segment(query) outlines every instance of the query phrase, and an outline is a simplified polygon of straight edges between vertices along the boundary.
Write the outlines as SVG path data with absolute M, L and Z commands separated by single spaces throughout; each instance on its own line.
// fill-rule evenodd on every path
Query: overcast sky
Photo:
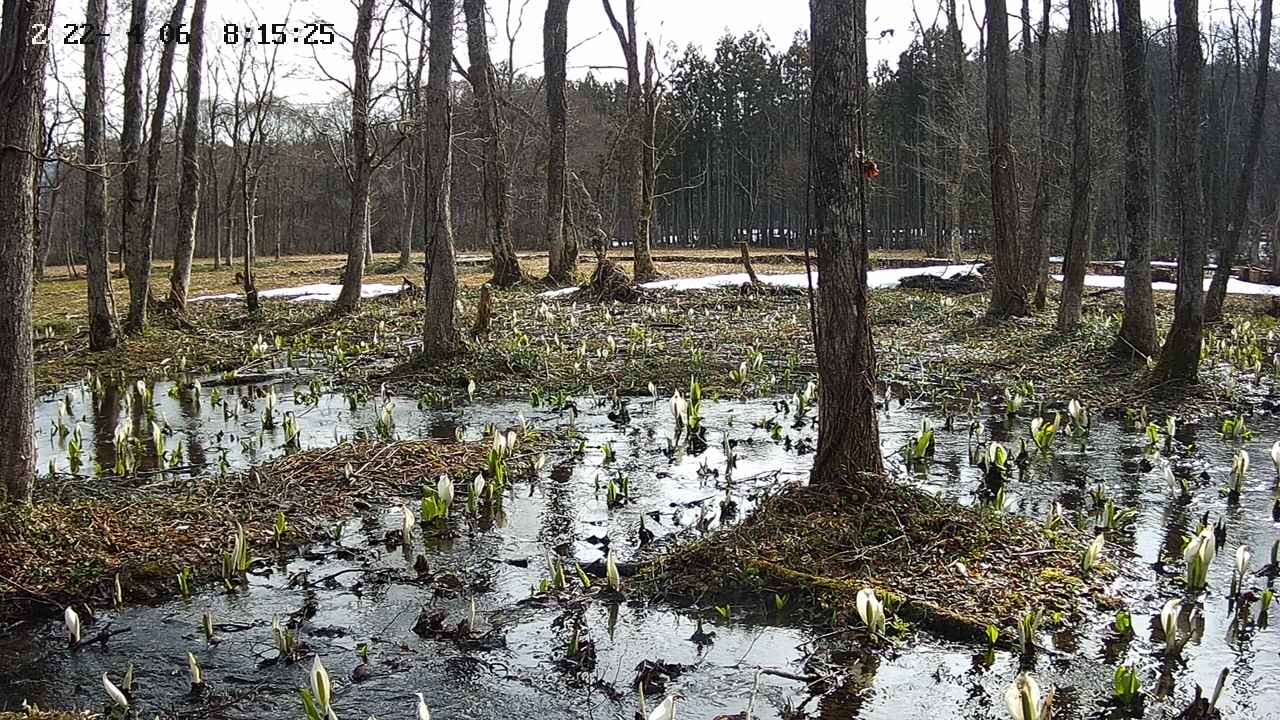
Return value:
M 780 48 L 785 48 L 796 31 L 808 31 L 808 0 L 636 0 L 639 30 L 644 39 L 652 40 L 662 56 L 670 42 L 681 48 L 692 42 L 711 54 L 717 39 L 726 32 L 764 31 Z M 350 35 L 356 22 L 353 0 L 210 0 L 206 57 L 216 51 L 232 58 L 231 48 L 223 44 L 223 24 L 288 22 L 294 25 L 318 18 L 333 24 L 340 34 Z M 599 0 L 572 0 L 569 19 L 570 75 L 578 78 L 593 70 L 600 76 L 616 76 L 618 71 L 607 68 L 621 64 L 620 50 Z M 872 69 L 882 59 L 892 64 L 912 40 L 916 15 L 925 26 L 944 22 L 936 0 L 868 0 L 869 52 Z M 514 54 L 516 66 L 533 75 L 541 75 L 541 29 L 546 0 L 489 0 L 492 46 L 495 63 L 507 58 L 507 27 L 516 33 Z M 296 102 L 320 101 L 337 93 L 340 86 L 324 78 L 321 65 L 336 77 L 347 79 L 350 74 L 349 50 L 339 46 L 320 48 L 314 58 L 310 48 L 289 43 L 281 48 L 280 61 L 291 75 L 280 84 L 282 92 Z M 82 58 L 79 46 L 58 47 L 60 75 L 68 80 L 79 77 Z M 111 0 L 113 44 L 122 47 L 128 7 L 126 0 Z M 61 0 L 56 3 L 58 17 L 54 27 L 80 19 L 84 0 Z M 960 1 L 967 42 L 975 45 L 978 23 L 969 13 L 970 6 L 982 13 L 983 2 Z M 392 45 L 403 54 L 402 13 L 398 8 L 391 11 L 387 28 Z M 1151 22 L 1165 24 L 1169 15 L 1167 2 L 1147 2 Z M 172 4 L 167 0 L 152 0 L 152 29 L 158 28 Z M 109 59 L 109 79 L 116 79 L 124 60 L 122 50 Z M 1054 25 L 1065 26 L 1065 3 L 1055 0 Z M 456 55 L 465 62 L 465 35 L 459 32 Z M 1010 29 L 1016 47 L 1021 23 L 1013 17 Z M 1221 8 L 1227 0 L 1214 0 L 1203 5 Z M 1018 11 L 1018 0 L 1007 0 L 1012 13 Z M 382 79 L 389 81 L 392 63 L 388 62 Z M 626 0 L 613 0 L 619 14 Z M 1033 22 L 1038 23 L 1038 12 L 1033 7 Z M 115 91 L 118 80 L 108 86 Z

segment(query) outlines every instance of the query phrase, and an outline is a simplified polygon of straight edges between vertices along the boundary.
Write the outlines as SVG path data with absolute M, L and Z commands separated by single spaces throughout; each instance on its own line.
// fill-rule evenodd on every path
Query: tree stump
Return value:
M 749 243 L 745 241 L 738 242 L 740 250 L 742 262 L 748 275 L 751 286 L 759 286 L 761 283 L 754 269 L 749 252 Z
M 480 298 L 475 323 L 472 330 L 473 336 L 479 337 L 488 333 L 491 325 L 493 309 L 493 303 L 492 290 L 490 285 L 486 283 L 481 288 Z

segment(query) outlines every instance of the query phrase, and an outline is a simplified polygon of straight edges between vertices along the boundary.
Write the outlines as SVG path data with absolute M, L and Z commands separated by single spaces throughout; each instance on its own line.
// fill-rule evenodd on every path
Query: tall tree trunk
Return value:
M 993 317 L 1025 316 L 1030 313 L 1030 295 L 1034 288 L 1038 256 L 1033 252 L 1024 252 L 1025 246 L 1033 244 L 1020 237 L 1019 217 L 1013 150 L 1011 144 L 1008 86 L 1008 21 L 1005 0 L 986 0 L 988 36 L 986 59 L 987 77 L 987 111 L 993 219 L 992 225 L 993 287 L 988 314 Z
M 150 251 L 142 249 L 144 194 L 141 149 L 144 102 L 142 67 L 146 49 L 147 0 L 131 0 L 130 28 L 135 33 L 128 44 L 123 82 L 124 96 L 120 151 L 123 168 L 120 204 L 121 218 L 121 246 L 128 280 L 130 301 L 124 330 L 131 335 L 141 333 L 146 323 L 148 288 L 150 269 Z M 163 106 L 157 105 L 157 111 L 163 113 Z
M 106 40 L 89 31 L 84 48 L 84 71 L 85 87 L 83 133 L 85 161 L 91 168 L 85 175 L 82 237 L 87 258 L 88 311 L 89 319 L 89 347 L 93 352 L 115 347 L 116 341 L 108 265 L 106 162 L 104 130 L 105 120 L 104 94 L 105 90 L 104 72 Z M 86 21 L 90 28 L 106 28 L 107 0 L 87 0 Z
M 1056 327 L 1062 332 L 1069 332 L 1077 327 L 1081 318 L 1084 281 L 1090 256 L 1090 219 L 1091 153 L 1089 91 L 1091 40 L 1091 17 L 1089 0 L 1070 0 L 1070 33 L 1073 39 L 1073 63 L 1072 114 L 1073 158 L 1071 170 L 1071 199 L 1069 225 L 1063 271 L 1064 279 Z
M 36 169 L 38 115 L 44 86 L 44 74 L 48 45 L 31 43 L 28 35 L 36 24 L 50 25 L 53 0 L 3 0 L 0 30 L 0 116 L 0 409 L 0 507 L 29 503 L 36 469 L 36 453 L 34 443 L 34 400 L 35 396 L 32 319 L 33 216 L 35 211 L 31 180 Z
M 567 14 L 570 0 L 549 0 L 544 21 L 544 67 L 548 124 L 548 159 L 545 220 L 545 233 L 549 256 L 549 279 L 553 284 L 560 285 L 571 283 L 576 269 L 577 243 L 564 232 L 567 177 L 567 104 L 565 94 L 567 39 Z
M 1178 279 L 1173 322 L 1162 349 L 1156 372 L 1157 377 L 1164 379 L 1194 380 L 1198 372 L 1204 317 L 1204 291 L 1203 286 L 1206 244 L 1203 229 L 1203 202 L 1201 182 L 1201 85 L 1203 68 L 1200 41 L 1198 0 L 1175 0 L 1176 28 L 1176 137 L 1173 157 L 1179 160 L 1172 177 L 1179 238 Z
M 637 241 L 637 247 L 643 246 L 643 250 L 647 255 L 652 231 L 655 202 L 657 163 L 656 150 L 656 125 L 658 106 L 657 88 L 655 78 L 657 74 L 656 55 L 653 45 L 647 42 L 646 49 L 642 104 L 643 116 L 641 138 L 641 202 L 637 238 L 644 238 L 644 243 Z M 751 227 L 755 227 L 753 216 L 748 222 Z M 652 258 L 646 261 L 652 266 Z
M 1258 65 L 1250 126 L 1243 157 L 1237 178 L 1219 259 L 1206 300 L 1205 318 L 1211 322 L 1220 319 L 1227 286 L 1243 229 L 1247 225 L 1249 202 L 1253 187 L 1256 169 L 1264 137 L 1272 31 L 1273 0 L 1261 0 L 1260 38 L 1257 53 Z
M 1124 103 L 1124 122 L 1126 130 L 1125 177 L 1125 228 L 1126 238 L 1124 315 L 1119 334 L 1117 350 L 1151 357 L 1157 350 L 1150 260 L 1151 256 L 1151 176 L 1152 94 L 1150 76 L 1147 64 L 1146 39 L 1142 18 L 1141 0 L 1119 0 L 1119 25 Z
M 966 111 L 965 52 L 955 0 L 947 0 L 946 8 L 948 25 L 947 34 L 953 54 L 952 63 L 950 111 L 955 134 L 951 146 L 949 194 L 950 230 L 947 246 L 948 258 L 955 263 L 961 261 L 962 250 L 961 235 L 961 213 L 964 191 L 965 170 L 964 151 L 966 145 L 962 128 Z
M 45 175 L 44 162 L 33 164 L 33 171 L 31 176 L 33 204 L 32 225 L 33 255 L 33 274 L 36 282 L 43 280 L 45 268 L 45 257 L 48 251 L 45 227 L 52 224 L 52 209 L 49 214 L 49 222 L 45 223 L 42 219 L 43 192 L 42 188 Z M 44 95 L 42 87 L 37 100 L 36 140 L 34 145 L 46 158 L 49 154 L 50 144 L 46 142 L 46 128 L 44 108 Z
M 619 185 L 627 201 L 619 217 L 618 238 L 630 238 L 633 244 L 633 264 L 635 281 L 643 281 L 659 277 L 651 253 L 647 226 L 643 226 L 640 220 L 645 203 L 642 177 L 643 157 L 643 106 L 640 65 L 636 27 L 635 0 L 625 0 L 625 26 L 618 20 L 609 0 L 601 1 L 623 52 L 627 71 L 626 115 L 615 161 L 618 168 Z
M 1037 126 L 1038 136 L 1037 151 L 1040 168 L 1045 168 L 1048 133 L 1047 102 L 1048 49 L 1050 29 L 1051 0 L 1043 0 L 1039 31 L 1039 36 L 1041 41 L 1038 67 Z M 1039 245 L 1039 268 L 1037 272 L 1034 305 L 1037 309 L 1044 309 L 1047 303 L 1049 271 L 1050 243 L 1042 235 Z M 1063 104 L 1055 106 L 1055 120 L 1061 133 L 1062 116 L 1065 112 L 1065 96 L 1060 96 L 1058 102 Z M 1039 226 L 1039 221 L 1030 221 L 1028 227 L 1035 227 Z
M 431 360 L 447 357 L 459 350 L 460 336 L 455 319 L 458 290 L 451 212 L 452 122 L 452 98 L 449 84 L 453 51 L 453 25 L 455 14 L 455 0 L 431 0 L 428 80 L 425 96 L 424 170 L 425 174 L 423 230 L 427 258 L 424 281 L 426 304 L 423 338 L 423 356 Z
M 369 110 L 371 86 L 370 49 L 375 0 L 361 0 L 357 15 L 357 22 L 352 44 L 354 75 L 352 85 L 351 128 L 351 148 L 346 172 L 350 190 L 350 203 L 347 226 L 348 254 L 340 293 L 332 309 L 335 314 L 353 311 L 359 303 L 369 241 L 368 217 L 372 158 L 369 149 Z
M 875 360 L 868 308 L 865 179 L 860 158 L 866 98 L 865 0 L 810 0 L 813 74 L 812 145 L 815 244 L 817 249 L 819 322 L 817 340 L 820 399 L 819 441 L 812 472 L 813 483 L 823 483 L 851 474 L 883 472 L 874 394 Z
M 173 67 L 178 41 L 178 29 L 181 25 L 186 0 L 176 0 L 169 17 L 167 39 L 162 53 L 155 104 L 150 121 L 147 154 L 147 176 L 141 229 L 136 236 L 138 242 L 128 239 L 126 264 L 130 285 L 130 304 L 126 330 L 132 333 L 140 332 L 145 328 L 148 305 L 150 301 L 150 280 L 159 189 L 160 168 L 165 116 L 172 81 Z M 130 191 L 126 190 L 126 210 L 129 202 Z
M 470 66 L 469 73 L 477 105 L 478 137 L 483 145 L 483 166 L 482 179 L 484 200 L 483 205 L 485 234 L 492 248 L 493 275 L 490 283 L 498 287 L 509 287 L 524 281 L 524 274 L 519 264 L 511 236 L 511 219 L 509 177 L 505 145 L 502 138 L 500 113 L 498 107 L 496 74 L 490 59 L 485 11 L 485 0 L 462 0 L 466 20 Z
M 188 52 L 185 108 L 181 138 L 181 170 L 178 195 L 178 226 L 174 249 L 174 262 L 171 270 L 169 303 L 178 313 L 185 310 L 195 245 L 196 220 L 199 208 L 201 176 L 198 157 L 197 136 L 203 63 L 204 22 L 207 0 L 195 0 L 192 16 Z M 216 215 L 213 229 L 215 245 L 219 244 Z M 213 168 L 213 151 L 208 152 L 209 166 Z M 230 213 L 231 197 L 227 195 L 227 212 Z M 215 179 L 213 189 L 215 200 L 218 192 Z M 209 140 L 211 146 L 216 143 L 212 133 Z

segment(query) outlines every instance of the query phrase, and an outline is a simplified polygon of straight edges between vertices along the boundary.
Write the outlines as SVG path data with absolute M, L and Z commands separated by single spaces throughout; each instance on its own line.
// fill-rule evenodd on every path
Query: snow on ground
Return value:
M 903 278 L 918 275 L 931 275 L 943 278 L 951 278 L 978 272 L 976 263 L 876 270 L 868 271 L 868 286 L 873 289 L 895 289 Z M 645 283 L 640 286 L 647 289 L 660 289 L 680 291 L 690 291 L 726 287 L 735 287 L 750 282 L 747 273 L 734 273 L 694 278 L 676 278 Z M 758 274 L 761 284 L 783 287 L 804 288 L 808 286 L 807 273 Z M 541 293 L 544 298 L 566 297 L 575 293 L 578 288 L 565 288 Z M 817 274 L 815 270 L 813 282 L 817 283 Z
M 1231 294 L 1261 296 L 1280 296 L 1280 286 L 1261 284 L 1244 281 L 1233 277 L 1228 280 L 1227 292 Z M 1123 275 L 1085 275 L 1085 285 L 1089 287 L 1112 288 L 1123 288 L 1125 279 Z M 1176 284 L 1165 282 L 1152 282 L 1153 290 L 1172 292 L 1176 290 Z M 1061 274 L 1051 276 L 1060 283 L 1063 278 Z M 1203 283 L 1207 291 L 1211 281 L 1207 278 Z
M 1170 261 L 1152 260 L 1149 265 L 1154 268 L 1177 269 L 1177 261 Z M 1117 267 L 1123 267 L 1125 263 L 1121 260 L 1094 260 L 1090 264 L 1101 265 L 1107 265 Z M 1065 261 L 1063 256 L 1052 256 L 1048 259 L 1053 263 L 1062 263 Z M 1208 263 L 1205 268 L 1207 271 L 1216 269 L 1216 265 L 1212 263 Z
M 291 302 L 335 302 L 342 287 L 336 284 L 313 284 L 301 286 L 260 291 L 258 295 L 260 299 L 287 299 Z M 398 293 L 402 286 L 376 283 L 362 284 L 361 297 L 365 299 Z M 244 298 L 242 293 L 224 293 L 226 294 L 205 295 L 192 298 L 188 302 L 216 300 L 236 300 Z

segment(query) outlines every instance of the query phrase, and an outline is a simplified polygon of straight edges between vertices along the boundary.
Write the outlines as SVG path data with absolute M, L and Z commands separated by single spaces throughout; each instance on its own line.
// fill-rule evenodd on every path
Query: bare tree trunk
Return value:
M 1147 64 L 1146 39 L 1142 18 L 1141 0 L 1119 0 L 1119 22 L 1126 136 L 1125 173 L 1125 229 L 1127 237 L 1124 314 L 1117 344 L 1119 350 L 1151 357 L 1157 350 L 1150 260 L 1151 256 L 1151 137 L 1152 129 L 1151 82 Z
M 1008 85 L 1008 21 L 1005 0 L 986 0 L 988 35 L 986 59 L 987 75 L 987 110 L 993 210 L 992 246 L 994 275 L 992 295 L 988 313 L 992 317 L 1024 316 L 1030 313 L 1030 296 L 1034 288 L 1038 255 L 1024 251 L 1027 243 L 1020 236 L 1014 159 L 1010 131 Z
M 874 395 L 875 359 L 868 308 L 865 180 L 860 159 L 866 97 L 865 0 L 810 0 L 813 74 L 812 133 L 811 161 L 813 169 L 814 223 L 818 265 L 819 322 L 817 340 L 820 399 L 819 441 L 812 472 L 812 483 L 825 483 L 850 474 L 881 473 L 883 469 Z
M 347 175 L 350 191 L 350 204 L 347 227 L 348 255 L 340 293 L 332 309 L 335 314 L 350 312 L 358 306 L 370 239 L 368 220 L 372 159 L 369 148 L 369 110 L 371 86 L 370 61 L 371 37 L 375 0 L 361 0 L 358 10 L 356 27 L 352 45 L 354 75 L 352 84 L 351 145 Z
M 1177 158 L 1180 166 L 1172 174 L 1179 235 L 1178 279 L 1173 322 L 1165 341 L 1156 370 L 1157 378 L 1193 380 L 1197 377 L 1203 330 L 1205 246 L 1201 173 L 1201 81 L 1203 69 L 1200 41 L 1198 0 L 1175 0 L 1176 26 L 1176 144 L 1173 157 Z
M 89 346 L 92 351 L 107 350 L 116 345 L 107 253 L 106 166 L 105 140 L 104 73 L 106 41 L 91 32 L 86 39 L 84 54 L 85 87 L 83 133 L 85 161 L 91 168 L 85 175 L 85 192 L 82 236 L 87 259 L 88 312 L 89 316 Z M 86 23 L 93 28 L 106 28 L 107 0 L 87 0 Z
M 128 280 L 130 301 L 124 331 L 131 334 L 141 333 L 146 323 L 148 288 L 150 269 L 150 251 L 142 248 L 144 196 L 141 150 L 144 97 L 142 67 L 146 49 L 144 31 L 132 38 L 128 45 L 123 83 L 124 97 L 120 152 L 123 168 L 120 204 L 121 216 L 121 246 Z M 147 0 L 131 0 L 130 28 L 145 28 L 147 20 Z M 163 114 L 163 107 L 158 105 L 157 111 Z
M 485 0 L 462 0 L 466 20 L 470 65 L 469 74 L 477 105 L 479 125 L 478 139 L 483 143 L 483 204 L 485 233 L 492 249 L 493 276 L 490 282 L 497 287 L 509 287 L 524 281 L 524 276 L 512 242 L 509 177 L 505 145 L 502 140 L 501 121 L 498 108 L 496 75 L 490 59 L 485 11 Z
M 1090 256 L 1090 218 L 1091 152 L 1089 97 L 1090 60 L 1091 48 L 1091 17 L 1089 0 L 1070 0 L 1070 32 L 1073 39 L 1073 52 L 1071 60 L 1074 64 L 1072 98 L 1073 158 L 1071 172 L 1071 198 L 1069 228 L 1063 270 L 1064 279 L 1056 327 L 1062 332 L 1072 331 L 1078 326 L 1081 318 L 1084 281 Z
M 657 163 L 656 150 L 656 125 L 658 106 L 657 88 L 655 79 L 657 72 L 655 51 L 652 43 L 646 42 L 645 71 L 641 107 L 643 113 L 641 139 L 641 200 L 636 247 L 643 245 L 643 251 L 647 256 L 652 231 L 655 202 Z M 653 266 L 651 256 L 646 262 Z
M 635 0 L 625 0 L 625 28 L 617 18 L 609 0 L 602 0 L 604 8 L 617 37 L 624 55 L 627 71 L 627 102 L 625 124 L 618 146 L 620 156 L 616 161 L 618 166 L 619 184 L 628 200 L 619 217 L 618 237 L 632 239 L 634 275 L 636 282 L 654 279 L 659 276 L 652 258 L 647 227 L 640 221 L 645 203 L 642 175 L 644 162 L 643 139 L 644 115 L 636 25 Z
M 44 84 L 44 74 L 48 45 L 31 43 L 27 36 L 35 24 L 50 24 L 52 13 L 52 0 L 3 0 L 0 30 L 0 116 L 0 409 L 0 507 L 29 503 L 36 469 L 34 438 L 34 401 L 35 395 L 32 322 L 33 197 L 31 179 L 35 171 L 37 122 Z
M 951 81 L 951 111 L 955 132 L 955 137 L 951 147 L 949 192 L 950 230 L 947 248 L 948 258 L 955 263 L 962 260 L 961 215 L 964 189 L 965 169 L 964 153 L 965 143 L 962 125 L 965 112 L 965 53 L 955 0 L 947 0 L 946 8 L 948 21 L 947 35 L 954 54 Z
M 424 282 L 426 298 L 426 310 L 423 339 L 423 356 L 428 359 L 448 357 L 459 349 L 460 337 L 455 318 L 458 290 L 450 206 L 451 196 L 451 169 L 452 99 L 449 83 L 453 53 L 453 24 L 455 13 L 455 0 L 431 0 L 429 64 L 425 102 L 426 124 L 424 137 L 425 179 L 424 242 L 427 258 Z
M 174 260 L 171 272 L 169 304 L 179 313 L 185 310 L 195 245 L 196 220 L 199 207 L 199 195 L 201 179 L 197 142 L 197 135 L 203 62 L 203 43 L 206 0 L 195 0 L 191 22 L 190 42 L 187 60 L 186 102 L 181 139 L 182 170 L 180 175 L 178 199 L 178 230 L 175 243 Z M 215 246 L 219 243 L 215 216 L 214 226 Z M 210 146 L 215 144 L 211 120 Z M 213 151 L 209 155 L 209 165 L 213 165 Z M 216 199 L 217 191 L 216 182 L 213 187 Z M 231 200 L 228 195 L 228 213 Z M 211 115 L 216 110 L 210 107 Z
M 35 163 L 31 175 L 32 203 L 33 209 L 32 222 L 33 259 L 32 268 L 35 282 L 43 280 L 45 257 L 48 249 L 45 230 L 46 223 L 42 221 L 41 214 L 43 195 L 42 185 L 45 174 L 43 163 Z M 45 143 L 46 133 L 46 126 L 44 108 L 44 94 L 42 88 L 37 99 L 36 141 L 33 146 L 38 148 L 43 156 L 49 157 L 49 146 Z M 52 225 L 52 210 L 50 216 L 48 225 Z
M 549 0 L 544 21 L 544 66 L 548 123 L 548 160 L 545 223 L 546 240 L 549 254 L 549 280 L 555 285 L 571 284 L 576 268 L 578 245 L 565 231 L 565 214 L 567 179 L 567 104 L 565 94 L 567 39 L 567 14 L 570 0 Z
M 1228 218 L 1228 225 L 1223 240 L 1218 262 L 1206 300 L 1205 318 L 1211 322 L 1220 319 L 1228 281 L 1239 245 L 1243 228 L 1247 224 L 1249 203 L 1265 130 L 1265 125 L 1272 30 L 1273 0 L 1261 0 L 1260 42 L 1257 51 L 1258 66 L 1250 127 Z

